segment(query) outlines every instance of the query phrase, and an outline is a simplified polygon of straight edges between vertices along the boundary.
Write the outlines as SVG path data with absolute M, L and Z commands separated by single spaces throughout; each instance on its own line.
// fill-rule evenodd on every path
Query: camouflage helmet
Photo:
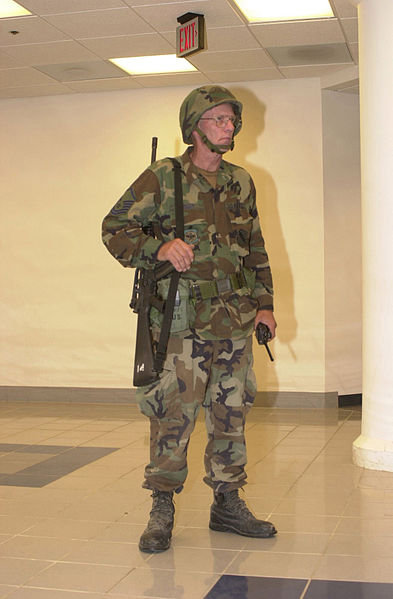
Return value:
M 234 136 L 240 131 L 242 124 L 241 118 L 242 108 L 242 103 L 236 99 L 232 93 L 227 89 L 223 87 L 214 85 L 207 85 L 195 89 L 187 96 L 181 105 L 179 119 L 184 143 L 189 144 L 193 144 L 192 133 L 197 127 L 198 121 L 207 110 L 224 103 L 230 103 L 233 107 L 235 115 L 239 118 L 235 127 Z

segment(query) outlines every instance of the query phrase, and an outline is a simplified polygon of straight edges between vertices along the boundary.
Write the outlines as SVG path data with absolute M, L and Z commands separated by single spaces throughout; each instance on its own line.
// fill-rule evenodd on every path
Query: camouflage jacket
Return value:
M 190 325 L 202 338 L 209 339 L 246 337 L 252 333 L 254 318 L 258 309 L 273 310 L 271 273 L 257 213 L 254 182 L 248 173 L 242 168 L 222 160 L 218 173 L 217 185 L 214 190 L 189 158 L 190 148 L 184 154 L 176 159 L 181 163 L 185 229 L 185 241 L 194 244 L 194 260 L 189 270 L 181 275 L 182 283 L 223 278 L 244 268 L 249 269 L 252 275 L 247 288 L 225 292 L 217 298 L 206 300 L 190 301 Z M 104 244 L 112 255 L 125 267 L 153 268 L 157 263 L 157 253 L 163 242 L 175 239 L 174 179 L 173 164 L 168 157 L 154 163 L 130 186 L 104 219 L 102 232 Z M 141 227 L 153 223 L 155 238 L 144 234 Z

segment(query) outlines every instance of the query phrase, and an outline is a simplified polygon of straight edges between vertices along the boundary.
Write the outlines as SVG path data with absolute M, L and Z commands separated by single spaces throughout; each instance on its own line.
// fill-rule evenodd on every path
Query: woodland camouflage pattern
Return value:
M 179 119 L 183 137 L 183 141 L 187 144 L 192 144 L 193 142 L 191 134 L 197 126 L 199 120 L 204 112 L 216 106 L 224 103 L 228 103 L 232 104 L 235 114 L 239 119 L 233 134 L 235 135 L 240 131 L 242 123 L 241 122 L 242 104 L 237 100 L 229 90 L 220 86 L 204 86 L 193 90 L 185 99 L 180 109 Z
M 218 341 L 207 341 L 195 338 L 194 334 L 181 333 L 170 336 L 167 358 L 160 380 L 147 387 L 137 389 L 137 397 L 142 413 L 149 417 L 151 425 L 150 442 L 150 461 L 145 470 L 144 488 L 166 491 L 180 491 L 187 476 L 187 451 L 189 439 L 194 427 L 200 406 L 204 405 L 208 440 L 205 453 L 205 482 L 217 492 L 228 492 L 246 484 L 245 464 L 247 460 L 244 433 L 245 416 L 252 404 L 256 392 L 255 376 L 252 370 L 252 338 L 234 341 L 229 339 Z
M 236 291 L 228 291 L 215 298 L 204 300 L 189 300 L 189 327 L 204 339 L 242 339 L 252 334 L 257 309 L 273 309 L 271 272 L 258 218 L 254 184 L 249 174 L 242 168 L 222 160 L 218 173 L 217 186 L 214 190 L 190 159 L 189 150 L 176 159 L 181 163 L 183 173 L 182 180 L 184 201 L 185 241 L 194 244 L 194 260 L 190 269 L 181 276 L 182 286 L 195 282 L 223 278 L 244 268 L 249 269 L 248 286 Z M 110 253 L 125 267 L 153 268 L 157 263 L 156 255 L 162 243 L 175 238 L 175 219 L 173 163 L 167 158 L 156 162 L 146 169 L 124 194 L 103 221 L 103 240 Z M 156 238 L 144 234 L 140 228 L 152 222 Z M 158 316 L 153 309 L 152 320 L 159 326 Z

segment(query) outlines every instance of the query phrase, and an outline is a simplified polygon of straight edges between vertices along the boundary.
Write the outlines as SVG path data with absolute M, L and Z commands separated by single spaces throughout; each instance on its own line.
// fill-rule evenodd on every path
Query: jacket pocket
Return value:
M 240 200 L 226 203 L 227 215 L 230 223 L 229 240 L 229 244 L 232 250 L 236 252 L 239 256 L 244 257 L 250 253 L 250 242 L 252 230 L 253 219 L 246 207 L 243 206 Z

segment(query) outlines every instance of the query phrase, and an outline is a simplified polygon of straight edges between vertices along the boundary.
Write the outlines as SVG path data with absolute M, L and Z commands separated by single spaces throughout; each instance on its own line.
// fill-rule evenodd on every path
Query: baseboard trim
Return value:
M 62 403 L 88 403 L 111 404 L 135 404 L 135 388 L 108 388 L 62 387 L 6 386 L 0 386 L 0 401 L 16 401 Z M 259 407 L 280 408 L 325 409 L 338 407 L 338 392 L 319 393 L 313 392 L 270 392 L 257 392 L 254 406 Z
M 362 404 L 362 395 L 363 394 L 360 393 L 356 394 L 352 394 L 342 395 L 338 396 L 338 403 L 339 407 L 361 406 Z
M 107 388 L 73 387 L 9 386 L 0 386 L 0 401 L 12 401 L 74 403 L 135 404 L 135 390 L 130 388 Z
M 275 392 L 265 391 L 263 392 L 257 392 L 257 393 L 254 405 L 258 407 L 309 409 L 319 409 L 338 408 L 338 396 L 337 392 Z

